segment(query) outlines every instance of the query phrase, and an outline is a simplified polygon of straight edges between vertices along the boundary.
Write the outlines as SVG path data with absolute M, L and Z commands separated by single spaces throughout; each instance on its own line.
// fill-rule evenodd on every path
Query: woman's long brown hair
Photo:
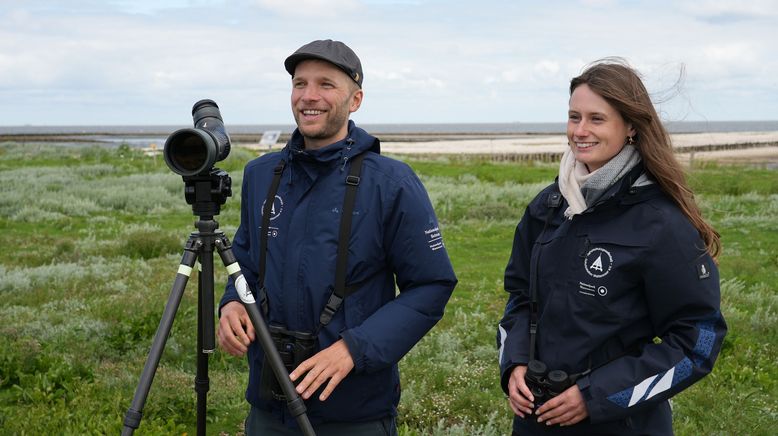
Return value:
M 656 180 L 663 191 L 669 195 L 698 231 L 710 255 L 716 259 L 721 250 L 720 236 L 703 218 L 692 191 L 689 187 L 683 170 L 674 153 L 670 137 L 659 118 L 648 93 L 637 72 L 620 58 L 608 58 L 597 61 L 591 65 L 580 75 L 572 79 L 570 86 L 570 95 L 579 86 L 584 84 L 606 100 L 619 112 L 626 122 L 631 123 L 636 132 L 634 137 L 635 145 L 640 153 L 646 169 Z

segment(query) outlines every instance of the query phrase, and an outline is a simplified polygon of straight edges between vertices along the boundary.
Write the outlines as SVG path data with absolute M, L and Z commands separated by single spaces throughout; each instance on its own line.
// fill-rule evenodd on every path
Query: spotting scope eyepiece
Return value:
M 167 164 L 172 171 L 183 176 L 192 176 L 200 174 L 208 174 L 216 162 L 225 159 L 229 153 L 231 148 L 229 136 L 226 131 L 217 105 L 213 100 L 203 99 L 194 104 L 192 111 L 194 128 L 177 130 L 169 136 L 165 143 L 163 155 Z

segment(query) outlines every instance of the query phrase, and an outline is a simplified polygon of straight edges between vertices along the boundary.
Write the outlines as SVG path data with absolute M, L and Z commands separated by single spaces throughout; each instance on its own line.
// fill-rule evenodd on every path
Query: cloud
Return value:
M 51 123 L 101 124 L 123 120 L 127 123 L 170 123 L 186 119 L 192 103 L 201 98 L 215 98 L 233 123 L 290 123 L 288 75 L 281 65 L 286 56 L 312 39 L 331 38 L 347 42 L 359 55 L 365 69 L 366 101 L 357 119 L 368 122 L 447 121 L 555 121 L 565 112 L 569 80 L 595 59 L 616 55 L 624 56 L 643 73 L 650 90 L 672 87 L 681 64 L 686 66 L 688 98 L 705 118 L 722 119 L 722 109 L 764 119 L 772 114 L 753 115 L 756 106 L 739 103 L 746 91 L 762 97 L 761 111 L 778 99 L 778 59 L 772 52 L 776 3 L 741 1 L 734 6 L 711 0 L 699 2 L 618 2 L 618 7 L 600 0 L 571 0 L 558 3 L 483 0 L 478 2 L 431 0 L 175 0 L 168 2 L 75 0 L 66 4 L 45 0 L 8 3 L 0 11 L 0 100 L 17 102 L 14 107 L 0 106 L 0 124 Z M 743 10 L 749 20 L 719 23 L 710 17 L 730 15 Z M 78 109 L 65 112 L 48 108 L 64 105 Z
M 441 90 L 447 87 L 446 81 L 439 77 L 426 73 L 414 70 L 413 68 L 405 67 L 406 68 L 385 70 L 375 69 L 366 69 L 366 80 L 370 80 L 372 90 L 381 87 L 389 87 L 408 91 L 423 92 L 428 92 L 431 90 Z
M 534 65 L 534 70 L 537 74 L 545 76 L 550 75 L 556 75 L 560 70 L 560 66 L 558 62 L 547 60 L 541 60 Z
M 580 3 L 585 6 L 601 7 L 605 7 L 616 6 L 617 2 L 616 0 L 580 0 Z
M 748 43 L 742 42 L 730 42 L 730 43 L 710 45 L 706 46 L 703 50 L 704 58 L 711 63 L 722 64 L 731 64 L 738 65 L 749 64 L 757 60 L 757 55 L 755 47 Z
M 747 0 L 734 2 L 730 0 L 684 0 L 679 3 L 681 10 L 699 18 L 715 24 L 729 24 L 743 21 L 759 19 L 773 19 L 778 17 L 778 2 L 771 0 Z
M 335 17 L 342 14 L 356 11 L 361 9 L 361 3 L 357 0 L 255 0 L 254 3 L 261 8 L 268 10 L 283 16 L 293 17 L 298 16 L 312 16 L 324 18 L 329 17 Z

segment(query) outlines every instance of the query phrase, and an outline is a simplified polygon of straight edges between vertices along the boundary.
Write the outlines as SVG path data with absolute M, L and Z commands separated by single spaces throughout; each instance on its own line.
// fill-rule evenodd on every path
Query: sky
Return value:
M 569 0 L 561 1 L 487 0 L 137 0 L 0 0 L 0 125 L 163 125 L 191 123 L 191 106 L 205 97 L 217 101 L 226 124 L 293 124 L 290 103 L 291 78 L 283 67 L 284 59 L 302 45 L 316 39 L 344 40 L 360 57 L 364 71 L 364 102 L 351 119 L 363 123 L 560 122 L 566 121 L 569 81 L 590 62 L 609 56 L 623 57 L 641 73 L 663 119 L 673 121 L 778 120 L 778 25 L 778 0 Z

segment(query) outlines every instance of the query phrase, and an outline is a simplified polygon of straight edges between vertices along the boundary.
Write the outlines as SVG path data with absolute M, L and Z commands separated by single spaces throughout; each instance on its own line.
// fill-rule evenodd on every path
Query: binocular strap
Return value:
M 321 328 L 327 325 L 342 304 L 344 298 L 359 289 L 361 283 L 349 286 L 346 285 L 346 278 L 348 262 L 348 248 L 351 231 L 351 226 L 356 199 L 356 193 L 361 179 L 360 175 L 365 154 L 364 152 L 354 157 L 345 180 L 346 185 L 339 230 L 335 278 L 333 292 L 330 296 L 320 316 L 319 325 L 316 330 L 317 335 Z M 264 281 L 266 273 L 267 250 L 271 207 L 275 199 L 286 162 L 282 159 L 273 170 L 274 174 L 262 212 L 262 224 L 260 236 L 260 251 L 257 287 L 259 295 L 257 295 L 263 313 L 267 316 L 269 309 L 267 294 Z

